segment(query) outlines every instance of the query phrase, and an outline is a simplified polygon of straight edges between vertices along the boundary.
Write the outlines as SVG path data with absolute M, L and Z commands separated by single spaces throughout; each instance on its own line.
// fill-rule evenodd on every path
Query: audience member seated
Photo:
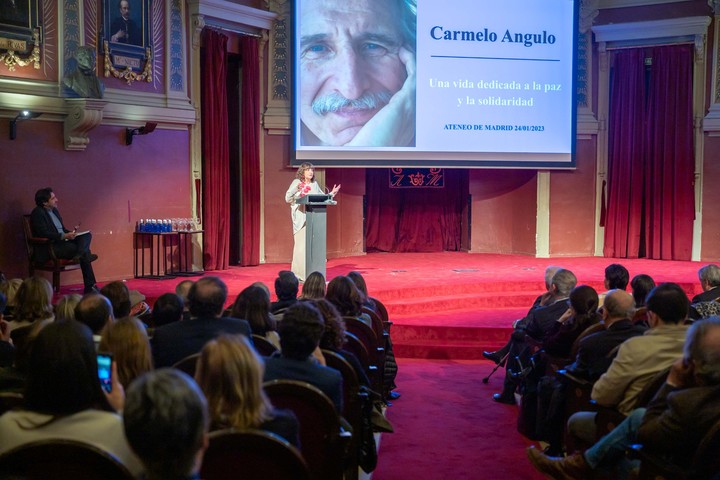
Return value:
M 128 389 L 123 416 L 125 434 L 132 449 L 140 458 L 145 469 L 144 480 L 193 479 L 198 478 L 203 455 L 208 445 L 208 420 L 207 403 L 202 393 L 192 378 L 181 372 L 173 369 L 162 369 L 147 373 L 137 379 Z
M 656 285 L 652 277 L 645 274 L 639 274 L 634 276 L 630 283 L 632 291 L 632 295 L 634 299 L 636 308 L 646 307 L 646 298 L 649 293 Z
M 91 331 L 83 324 L 71 322 L 55 322 L 42 329 L 33 343 L 28 362 L 26 388 L 24 392 L 25 409 L 10 411 L 0 416 L 0 453 L 31 442 L 50 439 L 68 439 L 91 444 L 113 455 L 126 466 L 137 477 L 142 471 L 142 466 L 127 444 L 123 430 L 121 417 L 115 413 L 113 407 L 121 410 L 123 402 L 122 386 L 114 380 L 111 394 L 104 394 L 98 376 L 97 360 Z
M 326 290 L 326 280 L 322 273 L 315 271 L 308 275 L 303 285 L 301 294 L 299 299 L 304 300 L 312 300 L 325 298 Z
M 600 312 L 605 329 L 581 339 L 578 345 L 578 349 L 575 361 L 565 368 L 569 373 L 584 379 L 594 382 L 610 367 L 614 357 L 611 352 L 616 351 L 618 346 L 626 340 L 643 334 L 646 330 L 645 326 L 634 324 L 632 320 L 634 309 L 634 300 L 631 295 L 622 290 L 613 290 L 606 295 L 605 303 Z
M 271 317 L 270 310 L 270 300 L 266 293 L 262 288 L 254 286 L 249 286 L 240 292 L 233 305 L 229 316 L 235 318 L 244 319 L 249 323 L 252 333 L 265 338 L 278 349 L 280 348 L 279 336 L 276 330 L 276 321 Z
M 123 317 L 109 324 L 104 328 L 98 351 L 112 354 L 117 370 L 118 380 L 126 390 L 135 378 L 153 369 L 151 348 L 145 327 L 136 317 Z
M 92 332 L 96 347 L 100 343 L 102 332 L 106 325 L 113 322 L 114 318 L 112 306 L 109 300 L 103 295 L 96 293 L 90 293 L 83 296 L 75 309 L 75 316 L 76 320 L 88 326 Z
M 178 295 L 174 293 L 166 293 L 157 298 L 153 306 L 152 313 L 152 323 L 155 328 L 179 321 L 183 319 L 184 306 L 182 298 Z
M 16 294 L 23 282 L 22 279 L 17 278 L 11 279 L 4 279 L 3 275 L 3 279 L 0 283 L 0 293 L 3 293 L 7 299 L 7 303 L 4 314 L 6 320 L 9 321 L 14 317 L 15 306 L 16 302 Z
M 188 296 L 190 289 L 195 282 L 192 280 L 183 280 L 176 286 L 175 293 L 182 299 L 183 303 L 183 319 L 190 319 Z
M 323 335 L 320 342 L 320 349 L 329 350 L 339 354 L 342 357 L 352 366 L 358 378 L 360 385 L 370 388 L 370 381 L 364 368 L 358 358 L 351 352 L 344 348 L 346 343 L 346 336 L 345 323 L 336 308 L 327 299 L 318 299 L 311 302 L 318 310 L 321 314 L 325 325 Z
M 15 349 L 11 342 L 10 331 L 8 322 L 4 320 L 4 313 L 7 302 L 4 294 L 0 292 L 0 367 L 5 368 L 12 366 L 15 356 Z
M 599 302 L 597 293 L 593 288 L 586 285 L 582 285 L 574 288 L 570 293 L 568 302 L 569 308 L 549 329 L 543 342 L 543 350 L 548 354 L 556 357 L 565 358 L 569 357 L 575 340 L 589 327 L 599 322 L 601 318 L 597 311 Z
M 714 264 L 710 264 L 699 268 L 698 275 L 703 292 L 697 295 L 692 298 L 689 317 L 692 319 L 706 318 L 711 315 L 716 315 L 720 314 L 720 305 L 716 301 L 720 296 L 720 267 Z
M 363 304 L 363 296 L 353 281 L 345 276 L 337 276 L 330 281 L 327 288 L 326 299 L 332 303 L 343 317 L 355 317 L 362 321 L 372 328 L 373 327 L 372 320 L 369 316 L 361 311 Z
M 15 299 L 15 307 L 13 320 L 9 322 L 10 333 L 14 344 L 17 348 L 21 347 L 24 340 L 30 332 L 36 322 L 43 321 L 52 321 L 54 318 L 54 310 L 51 302 L 53 297 L 52 286 L 45 278 L 39 277 L 31 277 L 23 281 L 17 292 Z
M 113 316 L 116 320 L 130 315 L 131 306 L 129 289 L 123 281 L 114 281 L 107 284 L 100 289 L 100 293 L 110 301 L 113 311 Z
M 601 467 L 617 467 L 620 471 L 615 474 L 621 478 L 627 477 L 628 471 L 638 461 L 628 464 L 625 453 L 633 443 L 641 442 L 644 451 L 666 458 L 682 468 L 687 470 L 704 437 L 720 420 L 720 397 L 717 390 L 720 385 L 720 317 L 694 322 L 687 333 L 683 356 L 674 362 L 665 383 L 647 407 L 633 410 L 627 418 L 608 434 L 583 453 L 578 452 L 566 458 L 545 456 L 534 447 L 528 447 L 528 455 L 534 467 L 543 474 L 556 478 L 581 480 L 593 477 L 593 471 Z M 698 478 L 707 478 L 719 472 L 694 471 Z
M 55 317 L 56 321 L 75 320 L 75 308 L 82 298 L 82 296 L 78 294 L 67 294 L 60 299 L 55 306 Z
M 628 284 L 630 279 L 628 270 L 622 264 L 610 264 L 605 268 L 604 275 L 604 286 L 607 291 L 614 290 L 626 290 Z M 600 306 L 602 306 L 607 292 L 606 292 L 599 295 L 599 300 Z
M 146 296 L 141 293 L 137 290 L 130 290 L 129 293 L 131 306 L 129 315 L 136 317 L 141 320 L 152 314 L 151 313 L 151 308 L 146 301 Z
M 251 335 L 250 327 L 247 321 L 241 319 L 221 317 L 227 297 L 227 286 L 220 278 L 212 276 L 208 276 L 199 280 L 192 285 L 188 295 L 188 300 L 191 319 L 179 322 L 175 322 L 155 329 L 151 343 L 156 368 L 169 367 L 186 357 L 200 352 L 206 342 L 215 338 L 222 333 L 234 334 Z
M 648 320 L 651 328 L 644 335 L 631 338 L 622 343 L 615 358 L 608 369 L 593 386 L 592 397 L 599 405 L 616 409 L 624 415 L 630 414 L 642 389 L 661 371 L 671 366 L 676 359 L 681 357 L 687 326 L 681 323 L 688 317 L 689 303 L 686 293 L 675 283 L 663 283 L 652 290 L 647 298 Z M 577 412 L 568 420 L 568 431 L 583 444 L 593 444 L 596 436 L 595 420 L 596 412 Z
M 576 286 L 577 280 L 575 276 L 571 271 L 559 268 L 552 278 L 550 290 L 541 296 L 537 306 L 532 308 L 526 317 L 515 322 L 514 330 L 508 343 L 502 348 L 495 352 L 483 352 L 483 356 L 499 364 L 506 358 L 510 359 L 505 364 L 506 371 L 503 389 L 502 393 L 493 394 L 493 398 L 497 403 L 515 404 L 514 393 L 519 383 L 517 378 L 522 366 L 527 364 L 530 354 L 530 350 L 525 341 L 525 335 L 528 335 L 541 343 L 549 330 L 568 309 L 567 302 L 571 290 Z
M 364 278 L 360 272 L 356 271 L 350 271 L 347 276 L 356 286 L 360 292 L 363 297 L 363 306 L 368 307 L 373 310 L 376 310 L 374 303 L 369 296 L 367 285 Z
M 208 342 L 202 350 L 198 363 L 195 376 L 197 382 L 207 397 L 211 424 L 211 430 L 219 430 L 227 428 L 264 430 L 280 436 L 295 446 L 299 448 L 298 423 L 293 411 L 274 409 L 262 388 L 264 369 L 263 362 L 245 337 L 222 335 L 215 340 Z
M 266 368 L 264 376 L 264 381 L 279 379 L 297 380 L 307 382 L 317 387 L 331 399 L 338 412 L 342 412 L 342 376 L 338 371 L 322 365 L 313 357 L 313 353 L 318 347 L 324 332 L 324 324 L 322 316 L 315 306 L 307 302 L 298 302 L 286 310 L 283 320 L 279 324 L 280 340 L 282 351 L 271 357 L 266 358 Z
M 283 311 L 296 302 L 299 288 L 299 281 L 293 272 L 284 270 L 279 272 L 274 284 L 276 297 L 279 299 L 271 304 L 271 312 L 275 315 Z

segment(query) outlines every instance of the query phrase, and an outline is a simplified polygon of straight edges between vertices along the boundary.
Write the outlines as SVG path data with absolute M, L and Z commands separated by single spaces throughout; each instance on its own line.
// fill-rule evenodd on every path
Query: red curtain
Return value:
M 458 251 L 461 247 L 462 212 L 467 196 L 466 171 L 444 169 L 445 183 L 444 188 L 389 188 L 389 173 L 387 169 L 369 169 L 367 172 L 366 251 L 410 252 Z
M 260 252 L 260 166 L 259 143 L 260 116 L 259 95 L 259 72 L 258 39 L 253 37 L 243 36 L 240 41 L 242 66 L 241 134 L 242 182 L 242 245 L 241 266 L 259 265 Z
M 647 139 L 647 161 L 645 176 L 647 180 L 646 230 L 647 257 L 652 259 L 691 260 L 694 211 L 694 175 L 692 97 L 693 48 L 689 45 L 654 48 L 652 53 L 653 63 L 649 87 L 649 95 Z
M 692 86 L 693 51 L 691 46 L 654 47 L 648 51 L 653 61 L 648 75 L 645 68 L 645 51 L 637 49 L 616 52 L 613 67 L 609 129 L 608 194 L 604 255 L 609 257 L 687 260 L 691 258 L 694 211 L 693 157 Z
M 203 33 L 203 51 L 201 84 L 202 100 L 202 138 L 203 190 L 204 268 L 208 270 L 216 270 L 227 269 L 229 261 L 229 161 L 226 80 L 226 50 L 228 38 L 220 33 L 207 28 Z
M 609 129 L 607 213 L 605 219 L 605 232 L 604 255 L 608 257 L 637 258 L 640 244 L 643 193 L 643 148 L 645 80 L 644 52 L 640 49 L 621 50 L 615 53 L 612 71 Z

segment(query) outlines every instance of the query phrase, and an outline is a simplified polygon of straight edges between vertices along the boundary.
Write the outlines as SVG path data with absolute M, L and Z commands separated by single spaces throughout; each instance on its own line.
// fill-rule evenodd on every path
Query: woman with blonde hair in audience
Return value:
M 51 284 L 45 278 L 39 277 L 31 277 L 24 280 L 20 286 L 15 297 L 15 306 L 14 319 L 9 322 L 10 331 L 23 327 L 29 326 L 35 321 L 54 317 L 52 302 L 53 293 Z
M 55 317 L 57 321 L 66 320 L 75 320 L 75 308 L 83 296 L 76 294 L 67 294 L 62 297 L 55 306 Z
M 211 430 L 230 428 L 241 429 L 258 429 L 277 434 L 295 446 L 299 446 L 298 427 L 297 419 L 291 411 L 274 409 L 262 388 L 264 364 L 245 336 L 222 335 L 207 343 L 201 351 L 196 370 L 195 379 L 207 398 L 211 422 Z
M 301 294 L 299 298 L 301 300 L 312 300 L 324 298 L 326 293 L 326 280 L 322 273 L 316 271 L 309 274 L 303 285 Z
M 261 287 L 253 286 L 249 286 L 240 292 L 231 308 L 230 317 L 247 320 L 250 325 L 253 334 L 261 336 L 265 338 L 273 344 L 276 348 L 280 348 L 279 336 L 276 330 L 276 323 L 270 312 L 270 300 L 265 291 Z
M 120 383 L 127 388 L 134 379 L 153 369 L 153 364 L 150 343 L 145 329 L 141 322 L 135 317 L 125 317 L 107 324 L 103 330 L 98 351 L 112 354 L 115 362 Z

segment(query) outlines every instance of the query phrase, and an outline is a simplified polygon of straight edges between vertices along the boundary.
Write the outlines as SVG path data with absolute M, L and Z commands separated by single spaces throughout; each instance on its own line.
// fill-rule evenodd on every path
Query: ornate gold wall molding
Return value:
M 146 48 L 146 59 L 142 73 L 138 74 L 131 69 L 131 67 L 127 67 L 123 70 L 119 70 L 114 67 L 110 59 L 111 57 L 108 40 L 103 41 L 104 49 L 104 73 L 105 77 L 109 77 L 111 75 L 119 79 L 125 80 L 128 85 L 130 85 L 135 81 L 144 81 L 150 83 L 153 79 L 152 75 L 153 67 L 151 48 Z
M 25 40 L 19 40 L 4 38 L 0 38 L 0 48 L 6 49 L 6 52 L 0 54 L 0 63 L 4 63 L 9 71 L 15 71 L 16 67 L 25 67 L 32 64 L 34 69 L 40 69 L 41 64 L 40 57 L 40 33 L 38 29 L 33 29 L 33 49 L 26 58 L 19 55 L 15 51 L 27 49 Z

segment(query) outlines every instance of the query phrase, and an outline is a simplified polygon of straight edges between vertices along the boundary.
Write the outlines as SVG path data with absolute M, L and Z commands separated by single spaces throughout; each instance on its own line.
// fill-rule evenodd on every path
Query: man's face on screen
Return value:
M 399 18 L 401 14 L 397 2 L 384 0 L 304 0 L 301 9 L 300 70 L 300 113 L 305 129 L 310 131 L 318 140 L 303 139 L 303 144 L 344 145 L 353 139 L 358 132 L 390 99 L 402 86 L 407 76 L 405 65 L 401 61 L 398 54 L 402 43 Z

